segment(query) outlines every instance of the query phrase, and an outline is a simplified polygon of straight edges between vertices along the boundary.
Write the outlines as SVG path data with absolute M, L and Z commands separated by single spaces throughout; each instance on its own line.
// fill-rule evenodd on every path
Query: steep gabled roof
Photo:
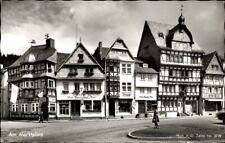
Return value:
M 79 48 L 81 48 L 85 51 L 83 52 L 87 52 L 86 53 L 91 60 L 98 66 L 102 73 L 103 72 L 104 74 L 104 71 L 100 64 L 95 60 L 95 59 L 88 51 L 83 45 L 82 43 L 78 43 L 75 49 L 74 50 L 66 59 L 59 67 L 58 70 L 55 71 L 57 72 L 62 68 L 65 63 L 66 65 L 66 63 L 74 54 L 77 50 Z
M 105 57 L 107 53 L 110 48 L 106 47 L 100 47 L 100 54 L 101 52 L 100 56 L 101 60 Z
M 213 57 L 216 56 L 216 57 L 221 69 L 222 69 L 223 72 L 225 72 L 223 69 L 222 62 L 218 55 L 216 51 L 213 52 L 206 55 L 203 55 L 203 60 L 202 58 L 203 66 L 203 70 L 204 72 L 207 68 Z
M 128 53 L 133 60 L 134 60 L 134 59 L 131 53 L 125 43 L 121 38 L 117 38 L 115 41 L 107 51 L 104 57 L 103 58 L 103 59 L 106 58 L 109 53 L 117 42 L 119 43 L 123 43 L 122 44 L 126 49 L 128 52 Z
M 46 60 L 56 63 L 56 61 L 55 61 L 51 58 L 49 57 L 53 56 L 56 51 L 56 49 L 54 48 L 46 48 L 46 45 L 39 45 L 35 46 L 32 46 L 18 59 L 11 65 L 10 64 L 9 68 L 18 66 L 22 63 L 30 62 L 29 59 L 29 58 L 31 54 L 34 58 L 35 59 L 34 62 L 42 61 Z
M 56 70 L 57 72 L 60 67 L 68 57 L 70 54 L 64 53 L 59 53 L 58 51 L 57 56 L 57 61 L 56 66 Z
M 151 21 L 146 21 L 146 23 L 148 26 L 151 32 L 158 47 L 166 48 L 168 47 L 166 41 L 167 43 L 166 39 L 169 38 L 173 37 L 173 34 L 178 30 L 179 30 L 180 27 L 184 29 L 184 30 L 188 35 L 193 43 L 195 43 L 192 41 L 194 41 L 190 31 L 188 29 L 185 25 L 180 26 L 179 24 L 175 26 L 175 25 L 164 24 L 162 23 Z M 196 43 L 192 45 L 192 50 L 195 51 L 201 51 L 203 50 L 199 47 L 197 43 Z M 163 37 L 159 36 L 160 33 L 162 33 Z

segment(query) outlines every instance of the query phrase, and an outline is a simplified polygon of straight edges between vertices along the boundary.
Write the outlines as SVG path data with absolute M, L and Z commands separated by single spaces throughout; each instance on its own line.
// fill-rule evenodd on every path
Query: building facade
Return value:
M 195 43 L 191 33 L 185 24 L 185 19 L 182 13 L 178 20 L 178 24 L 174 26 L 151 21 L 146 21 L 144 27 L 138 51 L 137 58 L 147 63 L 152 68 L 159 72 L 159 76 L 158 101 L 158 109 L 161 114 L 165 114 L 165 116 L 175 116 L 185 114 L 187 115 L 198 114 L 200 113 L 201 100 L 200 87 L 200 76 L 202 65 L 202 60 L 203 52 L 197 44 Z
M 105 99 L 105 76 L 104 71 L 98 63 L 86 49 L 81 42 L 76 47 L 74 51 L 70 55 L 58 53 L 56 78 L 57 80 L 56 86 L 57 94 L 57 117 L 62 118 L 62 117 L 67 118 L 71 118 L 71 119 L 79 117 L 106 117 L 106 112 L 105 108 L 106 104 Z
M 46 39 L 46 44 L 42 45 L 38 45 L 32 46 L 18 59 L 14 63 L 8 67 L 8 73 L 9 93 L 9 97 L 11 93 L 11 88 L 12 84 L 16 85 L 19 89 L 19 93 L 18 95 L 16 104 L 10 103 L 10 118 L 37 118 L 39 112 L 43 112 L 46 118 L 55 116 L 56 109 L 55 88 L 55 75 L 56 55 L 56 50 L 54 46 L 54 40 L 50 38 Z M 39 99 L 38 95 L 43 92 L 43 97 Z
M 217 52 L 214 52 L 203 56 L 203 65 L 204 65 L 202 73 L 203 76 L 202 81 L 202 89 L 203 107 L 203 115 L 210 115 L 215 114 L 215 113 L 223 108 L 224 108 L 224 74 L 222 64 L 218 56 Z
M 158 85 L 158 72 L 157 72 L 153 69 L 148 67 L 148 64 L 145 63 L 139 60 L 135 60 L 135 76 L 134 80 L 135 88 L 135 114 L 153 114 L 154 110 L 157 109 L 157 103 Z
M 133 57 L 129 50 L 122 39 L 118 38 L 112 45 L 110 48 L 106 47 L 102 47 L 101 41 L 98 46 L 94 53 L 94 56 L 99 63 L 101 63 L 102 67 L 104 67 L 106 76 L 106 90 L 107 100 L 109 103 L 109 116 L 118 116 L 116 117 L 133 116 L 135 113 L 134 90 L 134 70 L 135 62 Z

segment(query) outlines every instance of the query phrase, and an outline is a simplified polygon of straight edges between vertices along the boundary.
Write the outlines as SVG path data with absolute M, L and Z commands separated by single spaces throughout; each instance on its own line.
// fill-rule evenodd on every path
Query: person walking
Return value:
M 159 120 L 158 113 L 155 109 L 152 121 L 155 125 L 155 127 L 153 128 L 159 129 L 158 121 L 159 123 Z
M 39 117 L 39 123 L 43 123 L 43 112 L 40 112 Z

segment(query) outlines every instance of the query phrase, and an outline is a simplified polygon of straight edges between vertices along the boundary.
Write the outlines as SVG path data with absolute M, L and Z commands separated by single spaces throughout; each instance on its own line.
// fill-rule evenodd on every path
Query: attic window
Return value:
M 160 33 L 159 31 L 158 36 L 164 39 L 164 35 L 161 31 Z
M 78 59 L 79 57 L 78 62 L 79 63 L 83 63 L 84 59 L 83 61 L 83 54 L 78 54 Z

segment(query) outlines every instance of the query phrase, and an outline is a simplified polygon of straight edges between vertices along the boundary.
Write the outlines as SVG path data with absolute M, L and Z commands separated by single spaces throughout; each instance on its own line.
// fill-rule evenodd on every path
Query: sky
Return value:
M 58 52 L 69 53 L 75 49 L 76 42 L 81 41 L 91 54 L 92 54 L 101 40 L 103 47 L 110 47 L 117 38 L 122 38 L 135 58 L 137 56 L 138 46 L 139 46 L 145 20 L 149 20 L 172 25 L 178 25 L 178 19 L 181 13 L 181 5 L 184 5 L 183 14 L 185 18 L 185 24 L 191 32 L 195 42 L 207 53 L 212 52 L 216 50 L 220 56 L 224 56 L 224 11 L 223 2 L 213 1 L 208 1 L 204 2 L 200 1 L 174 1 L 170 2 L 135 1 L 80 1 L 25 1 L 3 1 L 1 5 L 1 52 L 4 54 L 22 54 L 31 46 L 30 42 L 34 39 L 37 45 L 45 44 L 45 35 L 48 33 L 51 38 L 55 39 L 55 46 Z

